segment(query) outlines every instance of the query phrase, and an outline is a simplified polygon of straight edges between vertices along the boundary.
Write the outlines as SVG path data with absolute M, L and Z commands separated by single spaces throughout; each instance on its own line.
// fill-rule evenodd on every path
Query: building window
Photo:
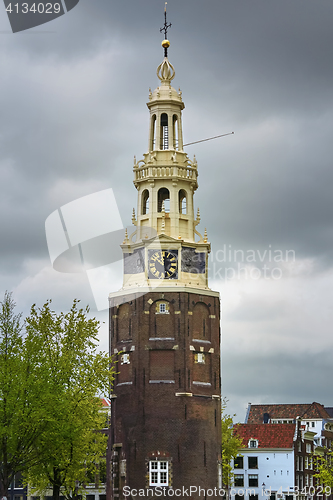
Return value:
M 182 189 L 179 192 L 179 213 L 184 214 L 188 213 L 187 212 L 186 193 L 186 191 Z
M 258 448 L 258 440 L 254 439 L 250 439 L 249 442 L 248 447 L 251 448 Z
M 242 474 L 235 474 L 234 477 L 234 486 L 237 487 L 243 487 L 244 485 L 244 475 Z
M 311 426 L 314 427 L 315 427 L 315 422 L 311 422 Z
M 122 354 L 121 358 L 121 362 L 122 366 L 124 364 L 130 364 L 130 357 L 129 353 L 124 353 L 125 354 Z
M 149 462 L 149 486 L 168 486 L 168 461 L 159 461 L 155 460 Z
M 23 484 L 22 475 L 21 473 L 16 473 L 14 477 L 14 488 L 23 488 Z
M 164 188 L 160 188 L 158 192 L 158 212 L 162 212 L 162 208 L 164 204 L 164 210 L 166 213 L 170 212 L 170 194 L 168 189 L 163 187 Z
M 142 194 L 142 215 L 144 215 L 149 213 L 149 191 L 146 189 L 145 189 Z
M 249 487 L 258 487 L 258 475 L 249 475 L 248 478 L 248 483 Z
M 169 304 L 166 302 L 160 302 L 160 301 L 156 303 L 156 314 L 169 314 Z
M 251 469 L 257 469 L 258 467 L 258 457 L 248 457 L 248 468 Z
M 162 150 L 166 150 L 170 148 L 168 146 L 169 142 L 168 125 L 168 116 L 165 112 L 161 114 L 161 119 L 160 123 L 161 127 L 160 146 L 161 151 Z
M 205 354 L 201 352 L 200 353 L 196 353 L 195 356 L 195 363 L 204 364 L 205 364 Z
M 243 462 L 243 458 L 244 457 L 240 456 L 234 459 L 234 468 L 243 469 L 244 467 Z
M 306 443 L 306 453 L 311 453 L 312 449 L 311 451 L 311 444 L 310 443 Z
M 308 466 L 308 459 L 307 455 L 304 459 L 304 465 L 305 469 L 306 469 L 310 468 Z

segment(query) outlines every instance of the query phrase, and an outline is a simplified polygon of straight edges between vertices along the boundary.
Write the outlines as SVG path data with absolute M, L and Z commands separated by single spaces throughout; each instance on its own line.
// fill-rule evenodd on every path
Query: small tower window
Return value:
M 178 119 L 177 115 L 173 115 L 173 140 L 174 142 L 173 147 L 175 150 L 179 150 L 179 146 L 178 131 Z
M 161 212 L 163 203 L 164 201 L 164 205 L 165 211 L 166 213 L 170 212 L 170 194 L 168 189 L 166 188 L 160 188 L 158 192 L 158 212 Z
M 160 149 L 165 150 L 169 149 L 168 148 L 169 137 L 168 130 L 168 116 L 166 113 L 162 113 L 161 116 L 161 130 L 160 145 Z
M 151 138 L 150 149 L 151 151 L 155 150 L 156 146 L 156 116 L 155 113 L 152 117 L 151 122 Z
M 205 364 L 205 354 L 201 352 L 195 354 L 195 363 L 204 364 Z
M 169 314 L 169 304 L 166 302 L 157 302 L 156 307 L 156 314 Z
M 130 357 L 129 353 L 124 353 L 125 354 L 122 354 L 121 358 L 121 362 L 122 366 L 124 364 L 130 364 Z
M 146 189 L 145 189 L 142 194 L 142 215 L 149 213 L 149 191 Z
M 187 212 L 187 206 L 186 191 L 182 189 L 179 192 L 179 213 L 184 214 L 188 213 Z

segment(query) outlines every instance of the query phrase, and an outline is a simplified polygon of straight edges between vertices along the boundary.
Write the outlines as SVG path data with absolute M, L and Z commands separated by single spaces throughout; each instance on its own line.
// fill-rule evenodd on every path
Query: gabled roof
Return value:
M 326 419 L 330 417 L 329 413 L 325 410 L 324 406 L 314 401 L 312 404 L 277 404 L 255 405 L 251 405 L 247 418 L 246 423 L 253 424 L 259 424 L 263 423 L 265 413 L 269 415 L 269 419 L 295 419 L 299 416 L 303 419 Z
M 104 397 L 105 398 L 100 398 L 100 400 L 102 404 L 103 407 L 109 407 L 111 406 L 110 401 L 109 399 Z
M 293 441 L 295 433 L 296 424 L 276 424 L 272 425 L 268 424 L 237 424 L 234 429 L 234 433 L 243 440 L 243 447 L 247 449 L 249 440 L 252 439 L 258 440 L 258 448 L 293 448 Z

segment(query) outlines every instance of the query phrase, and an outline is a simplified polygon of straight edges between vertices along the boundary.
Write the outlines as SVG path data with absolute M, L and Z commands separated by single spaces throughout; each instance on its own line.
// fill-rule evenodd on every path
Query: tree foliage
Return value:
M 235 433 L 235 427 L 233 422 L 233 418 L 235 415 L 232 416 L 226 413 L 227 402 L 225 398 L 222 403 L 221 427 L 222 441 L 222 479 L 224 486 L 230 486 L 233 478 L 232 468 L 231 461 L 236 458 L 239 454 L 239 450 L 242 446 L 242 440 Z
M 99 322 L 95 319 L 87 319 L 88 310 L 79 309 L 75 300 L 72 309 L 66 314 L 57 314 L 51 310 L 49 301 L 40 310 L 33 306 L 30 315 L 26 320 L 26 353 L 31 361 L 31 367 L 36 377 L 43 381 L 43 411 L 47 424 L 35 444 L 35 451 L 41 459 L 29 469 L 28 478 L 37 490 L 44 491 L 50 483 L 53 489 L 53 499 L 59 498 L 60 487 L 63 487 L 66 496 L 71 496 L 79 484 L 83 485 L 89 473 L 94 473 L 106 451 L 106 435 L 97 431 L 106 427 L 105 421 L 106 417 L 101 408 L 99 394 L 109 394 L 114 372 L 110 367 L 111 359 L 104 353 L 97 352 L 97 337 Z
M 331 492 L 333 489 L 333 451 L 327 451 L 325 455 L 326 456 L 322 456 L 314 455 L 314 462 L 317 473 L 313 475 L 319 479 L 319 483 L 323 485 L 325 490 L 325 487 L 329 487 Z
M 8 496 L 8 488 L 16 473 L 20 472 L 42 493 L 51 483 L 54 498 L 58 499 L 61 486 L 68 497 L 78 489 L 78 485 L 84 483 L 88 474 L 93 475 L 106 451 L 106 437 L 100 430 L 106 427 L 106 415 L 101 410 L 100 396 L 109 394 L 114 372 L 112 360 L 107 354 L 99 352 L 97 336 L 99 325 L 98 320 L 87 318 L 88 310 L 78 308 L 78 301 L 74 301 L 72 308 L 67 314 L 55 314 L 48 301 L 40 310 L 34 305 L 25 323 L 25 332 L 22 327 L 21 316 L 14 313 L 15 305 L 10 293 L 6 293 L 0 306 L 0 496 Z
M 29 364 L 24 354 L 24 340 L 22 334 L 21 314 L 15 314 L 15 304 L 10 293 L 6 292 L 3 300 L 0 304 L 0 492 L 1 496 L 8 496 L 8 488 L 16 473 L 26 470 L 36 459 L 32 446 L 37 437 L 45 425 L 38 408 L 38 394 L 35 390 L 31 390 L 34 381 L 29 371 Z

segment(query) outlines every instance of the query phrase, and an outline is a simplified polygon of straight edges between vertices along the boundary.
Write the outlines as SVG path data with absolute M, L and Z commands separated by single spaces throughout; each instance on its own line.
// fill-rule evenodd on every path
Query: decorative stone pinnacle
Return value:
M 125 244 L 129 243 L 127 228 L 125 230 L 125 238 L 123 242 L 123 244 Z
M 136 225 L 136 221 L 135 210 L 133 207 L 132 218 L 132 224 L 135 225 Z
M 207 228 L 205 228 L 204 235 L 204 243 L 207 243 L 208 241 Z

